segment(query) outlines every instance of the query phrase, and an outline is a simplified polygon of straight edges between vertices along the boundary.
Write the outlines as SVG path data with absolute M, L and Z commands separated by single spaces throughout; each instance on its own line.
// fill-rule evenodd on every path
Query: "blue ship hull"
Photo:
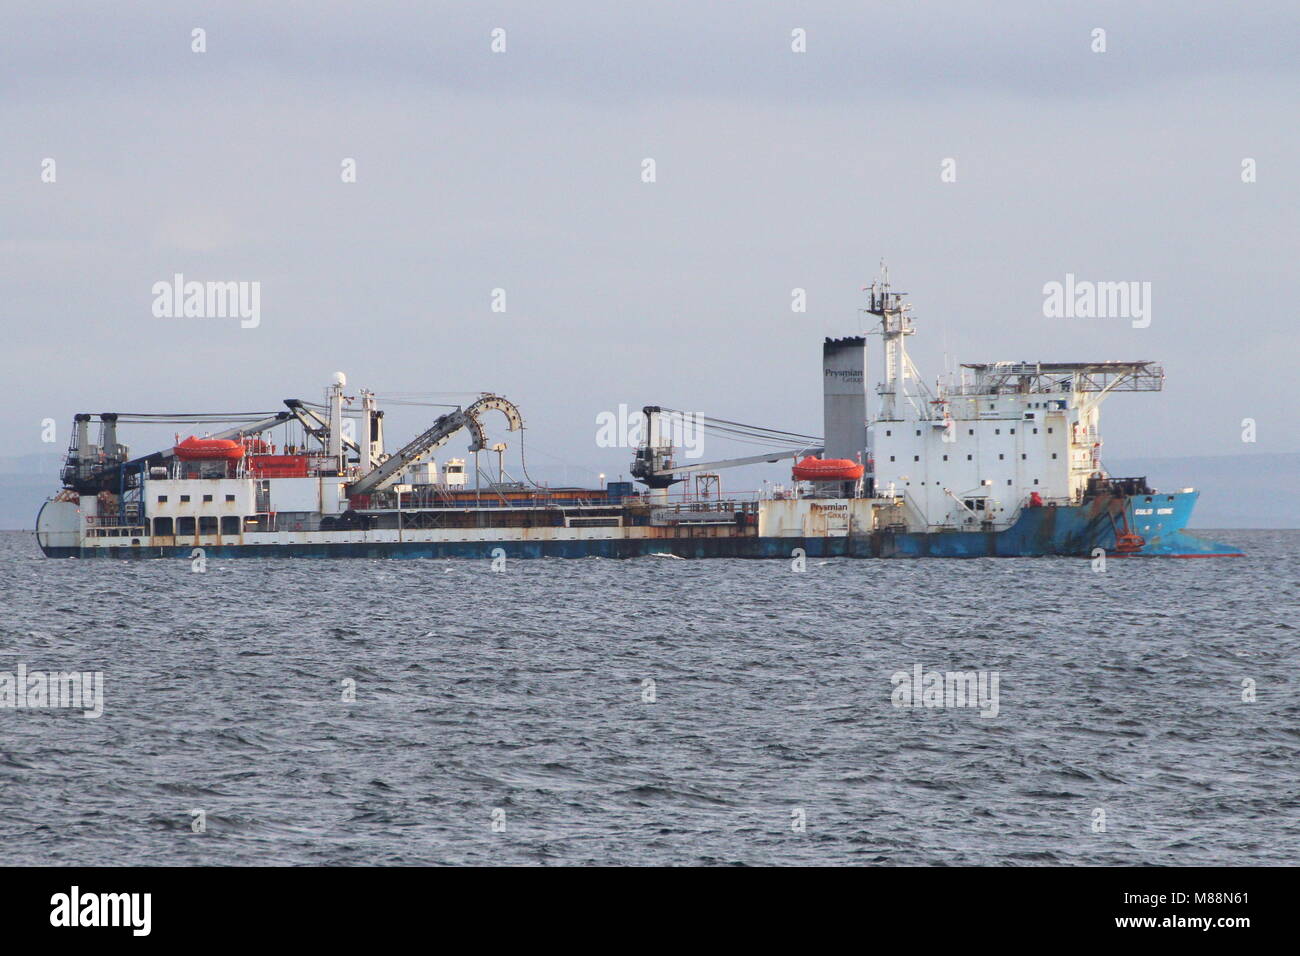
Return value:
M 1243 552 L 1232 546 L 1208 541 L 1184 532 L 1200 494 L 1194 491 L 1143 496 L 1100 498 L 1077 506 L 1024 508 L 1013 526 L 1001 532 L 902 533 L 894 536 L 892 557 L 1016 557 L 1057 555 L 1090 556 L 1099 548 L 1111 556 L 1140 557 L 1188 557 L 1241 556 Z M 1136 551 L 1117 550 L 1117 536 L 1126 529 L 1142 537 L 1143 545 Z
M 509 558 L 628 558 L 660 554 L 693 559 L 718 558 L 790 559 L 798 548 L 808 557 L 907 558 L 939 557 L 948 558 L 1067 556 L 1092 557 L 1098 548 L 1115 557 L 1188 557 L 1241 556 L 1240 549 L 1194 537 L 1184 531 L 1198 497 L 1196 492 L 1127 497 L 1104 497 L 1073 506 L 1024 508 L 1011 528 L 998 532 L 874 532 L 869 534 L 832 537 L 677 537 L 568 540 L 397 542 L 365 542 L 202 545 L 208 558 L 264 557 L 277 558 L 490 558 L 498 548 Z M 193 545 L 158 547 L 144 545 L 103 548 L 45 548 L 49 557 L 189 558 Z M 1117 549 L 1117 535 L 1126 529 L 1141 536 L 1142 547 L 1131 551 Z

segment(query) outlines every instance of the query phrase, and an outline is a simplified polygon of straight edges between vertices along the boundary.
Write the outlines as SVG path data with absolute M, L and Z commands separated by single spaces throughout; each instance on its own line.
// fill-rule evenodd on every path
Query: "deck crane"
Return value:
M 291 414 L 281 411 L 260 421 L 247 425 L 232 427 L 208 437 L 215 439 L 234 440 L 243 437 L 259 434 L 288 421 Z M 170 449 L 167 454 L 171 454 Z
M 175 456 L 171 447 L 127 460 L 127 447 L 116 443 L 116 427 L 119 417 L 167 420 L 165 416 L 150 416 L 104 412 L 99 417 L 107 428 L 107 439 L 98 446 L 90 444 L 89 429 L 92 413 L 79 413 L 74 417 L 73 436 L 61 474 L 64 486 L 85 494 L 121 489 L 125 475 L 134 475 L 145 469 L 164 466 Z M 292 417 L 289 412 L 281 411 L 259 420 L 226 429 L 209 436 L 214 439 L 232 440 L 260 433 L 288 421 Z M 174 420 L 181 421 L 193 416 L 180 415 Z
M 99 446 L 91 446 L 89 439 L 89 424 L 94 415 L 82 413 L 74 417 L 73 440 L 61 474 L 65 485 L 82 493 L 119 489 L 123 474 L 134 474 L 143 469 L 167 465 L 175 456 L 172 446 L 128 460 L 118 454 L 98 455 Z M 295 419 L 299 421 L 310 434 L 324 442 L 328 437 L 329 423 L 298 399 L 285 399 L 284 403 L 289 410 L 272 413 L 262 419 L 233 426 L 206 436 L 213 440 L 238 440 L 256 435 Z M 98 417 L 110 426 L 109 435 L 116 436 L 117 413 L 103 413 Z M 350 450 L 360 454 L 357 443 L 343 436 L 342 443 Z M 109 444 L 124 451 L 125 446 L 117 446 L 115 437 L 110 437 Z M 126 412 L 126 417 L 154 417 L 163 421 L 166 416 L 133 416 Z M 177 418 L 182 420 L 188 416 L 182 415 Z
M 662 490 L 686 479 L 681 476 L 695 472 L 763 463 L 770 463 L 812 455 L 820 455 L 824 449 L 820 438 L 699 416 L 692 418 L 702 427 L 712 428 L 742 440 L 756 440 L 777 443 L 794 443 L 796 447 L 773 450 L 764 454 L 683 465 L 677 465 L 672 456 L 674 447 L 659 418 L 665 412 L 674 415 L 686 414 L 658 406 L 645 406 L 642 411 L 646 418 L 642 441 L 630 467 L 631 475 L 651 489 Z
M 432 450 L 442 445 L 461 429 L 468 429 L 473 436 L 469 451 L 477 451 L 487 447 L 487 439 L 478 415 L 489 410 L 499 411 L 507 417 L 508 430 L 517 431 L 523 427 L 522 417 L 517 407 L 503 397 L 491 394 L 485 394 L 464 409 L 457 409 L 441 416 L 426 430 L 375 468 L 348 487 L 346 494 L 350 498 L 374 492 L 395 479 L 404 468 Z
M 329 425 L 327 420 L 308 407 L 301 399 L 287 399 L 283 402 L 311 436 L 316 438 L 324 444 L 328 441 Z M 344 447 L 360 455 L 360 448 L 357 442 L 342 435 L 341 440 Z

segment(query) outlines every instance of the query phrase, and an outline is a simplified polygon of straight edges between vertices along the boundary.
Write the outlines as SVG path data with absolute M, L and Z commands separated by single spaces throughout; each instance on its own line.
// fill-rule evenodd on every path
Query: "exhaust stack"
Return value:
M 824 437 L 824 459 L 839 458 L 859 461 L 859 454 L 864 452 L 867 444 L 866 417 L 866 337 L 856 336 L 837 339 L 826 338 L 823 347 Z

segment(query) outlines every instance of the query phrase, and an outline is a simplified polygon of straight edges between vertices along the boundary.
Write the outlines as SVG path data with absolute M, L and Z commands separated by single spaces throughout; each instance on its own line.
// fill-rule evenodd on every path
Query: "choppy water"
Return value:
M 184 561 L 120 562 L 43 560 L 29 535 L 0 534 L 0 670 L 103 670 L 106 709 L 98 720 L 67 711 L 0 709 L 0 840 L 7 863 L 162 864 L 788 864 L 809 863 L 962 864 L 1276 864 L 1300 862 L 1300 707 L 1297 702 L 1296 532 L 1220 532 L 1213 536 L 1247 549 L 1246 559 L 1115 561 L 1099 575 L 1082 559 L 815 561 L 800 575 L 787 562 L 643 560 L 513 561 L 499 574 L 485 561 L 214 561 L 199 575 Z M 998 671 L 998 717 L 982 718 L 976 709 L 901 709 L 891 704 L 892 673 L 923 669 Z M 1243 679 L 1256 681 L 1257 701 L 1243 703 Z M 356 703 L 342 702 L 345 679 L 356 681 Z M 194 809 L 205 811 L 206 833 L 192 832 Z

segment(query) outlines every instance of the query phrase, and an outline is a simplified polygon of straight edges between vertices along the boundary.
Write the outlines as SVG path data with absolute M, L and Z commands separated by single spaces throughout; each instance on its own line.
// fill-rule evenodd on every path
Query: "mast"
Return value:
M 329 426 L 327 440 L 327 453 L 340 475 L 346 474 L 347 468 L 343 450 L 342 420 L 343 416 L 343 389 L 346 384 L 346 377 L 343 372 L 336 372 L 334 381 L 329 390 Z
M 904 294 L 890 291 L 887 267 L 882 263 L 882 274 L 880 280 L 874 280 L 869 288 L 870 302 L 867 311 L 879 318 L 882 338 L 884 379 L 878 388 L 880 403 L 877 420 L 898 420 L 899 399 L 907 397 L 906 379 L 912 367 L 906 353 L 905 338 L 915 333 L 910 314 L 910 305 L 902 302 Z

